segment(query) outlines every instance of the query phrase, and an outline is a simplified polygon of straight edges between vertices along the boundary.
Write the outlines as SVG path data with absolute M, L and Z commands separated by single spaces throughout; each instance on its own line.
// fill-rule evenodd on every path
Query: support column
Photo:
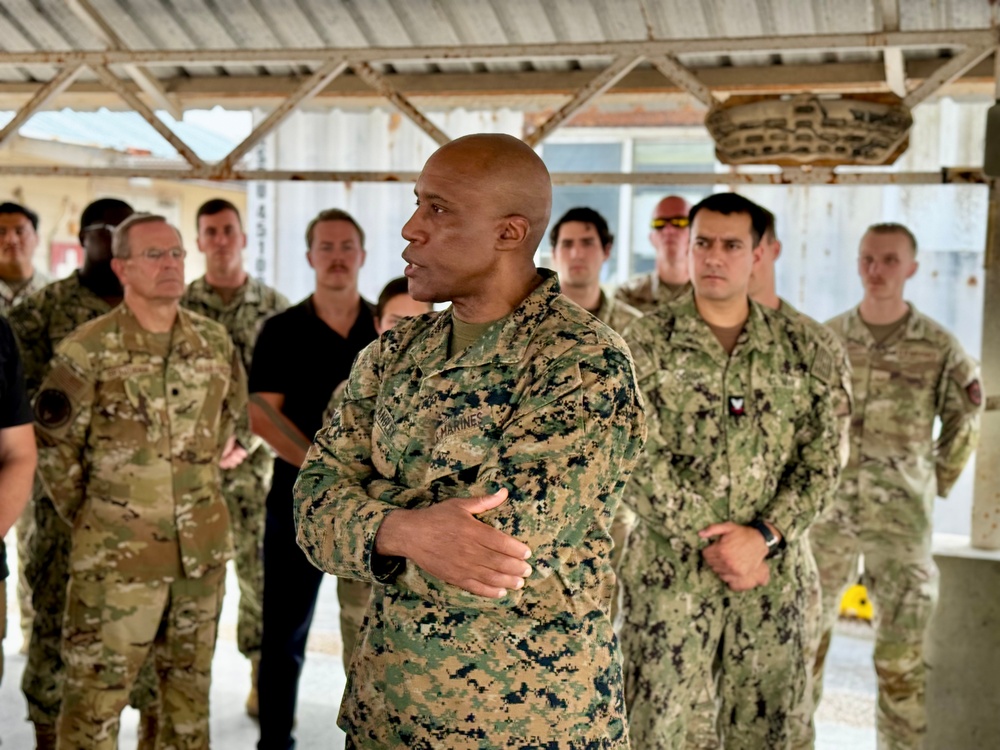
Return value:
M 982 418 L 982 429 L 976 455 L 971 534 L 971 544 L 973 548 L 985 550 L 1000 550 L 1000 189 L 995 177 L 989 181 L 989 209 L 987 239 L 984 266 L 984 306 L 981 361 L 983 389 L 986 399 L 986 410 Z M 1000 138 L 1000 132 L 988 133 L 986 138 Z

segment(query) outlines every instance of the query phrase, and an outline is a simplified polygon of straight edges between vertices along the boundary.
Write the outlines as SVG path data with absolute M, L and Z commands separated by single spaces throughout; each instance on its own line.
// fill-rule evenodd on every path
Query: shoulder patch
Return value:
M 980 383 L 978 379 L 976 379 L 969 383 L 966 388 L 966 393 L 971 403 L 978 407 L 982 405 L 982 392 Z
M 812 364 L 811 375 L 828 386 L 832 383 L 834 374 L 834 359 L 832 355 L 825 346 L 821 345 L 817 347 L 817 351 Z
M 39 393 L 36 399 L 34 407 L 34 415 L 36 420 L 41 426 L 51 429 L 62 427 L 69 421 L 72 411 L 70 399 L 64 391 L 52 388 L 47 388 Z

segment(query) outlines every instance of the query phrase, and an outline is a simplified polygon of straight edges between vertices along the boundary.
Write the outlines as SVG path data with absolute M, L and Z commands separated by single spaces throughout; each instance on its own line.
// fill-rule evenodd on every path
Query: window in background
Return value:
M 622 197 L 622 187 L 613 185 L 587 186 L 583 185 L 555 185 L 553 189 L 553 202 L 550 223 L 538 254 L 538 264 L 547 267 L 551 266 L 551 245 L 547 235 L 557 220 L 570 209 L 576 207 L 589 207 L 599 212 L 608 222 L 610 230 L 617 239 L 619 232 L 619 213 Z M 545 143 L 541 155 L 550 172 L 621 172 L 624 143 L 616 142 L 580 143 Z M 602 269 L 602 282 L 614 282 L 618 261 L 619 242 L 616 238 L 611 257 Z

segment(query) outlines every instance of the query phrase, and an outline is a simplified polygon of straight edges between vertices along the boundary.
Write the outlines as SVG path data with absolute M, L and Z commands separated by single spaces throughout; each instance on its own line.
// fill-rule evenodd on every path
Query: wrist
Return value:
M 385 515 L 376 533 L 373 550 L 376 554 L 384 556 L 399 557 L 404 557 L 405 537 L 400 532 L 399 526 L 406 509 L 398 509 Z
M 756 519 L 748 524 L 749 527 L 754 529 L 761 535 L 766 547 L 766 552 L 764 559 L 770 558 L 776 555 L 780 548 L 781 544 L 781 535 L 773 526 L 767 522 L 760 519 Z

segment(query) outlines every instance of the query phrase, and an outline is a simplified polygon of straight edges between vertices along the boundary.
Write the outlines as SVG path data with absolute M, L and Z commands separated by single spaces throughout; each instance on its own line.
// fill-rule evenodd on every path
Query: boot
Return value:
M 35 723 L 34 728 L 35 734 L 36 750 L 56 750 L 56 727 L 53 725 Z
M 251 688 L 245 706 L 247 715 L 256 720 L 259 716 L 258 679 L 260 660 L 259 654 L 251 657 Z
M 138 739 L 137 746 L 137 750 L 155 750 L 158 730 L 158 707 L 154 705 L 150 708 L 141 710 L 140 713 L 137 732 Z

